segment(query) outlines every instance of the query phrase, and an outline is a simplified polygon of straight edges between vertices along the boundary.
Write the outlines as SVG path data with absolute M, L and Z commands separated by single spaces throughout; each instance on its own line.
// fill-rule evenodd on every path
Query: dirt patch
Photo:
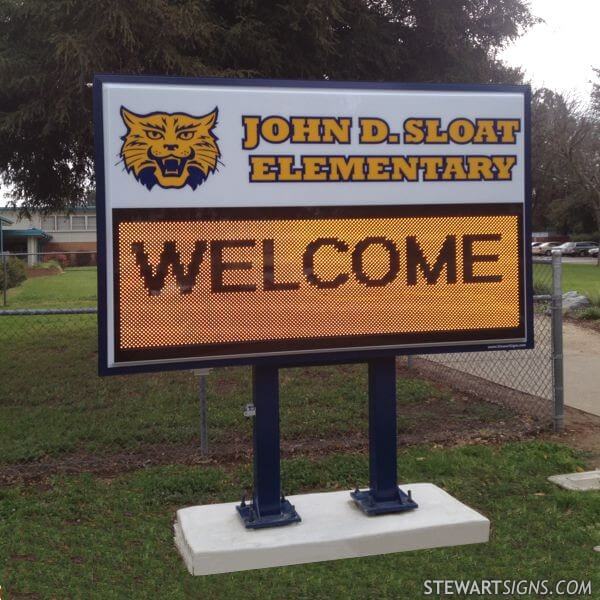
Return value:
M 565 316 L 564 321 L 586 330 L 591 330 L 595 332 L 600 333 L 600 320 L 589 320 L 578 318 L 569 317 Z
M 521 412 L 510 410 L 502 403 L 507 389 L 492 383 L 486 387 L 485 398 L 481 397 L 481 387 L 477 386 L 478 393 L 474 392 L 468 378 L 450 369 L 446 372 L 441 366 L 425 361 L 415 360 L 413 369 L 398 368 L 399 377 L 424 377 L 440 390 L 440 396 L 405 404 L 399 401 L 398 410 L 400 429 L 398 441 L 400 447 L 427 444 L 450 446 L 477 444 L 493 444 L 530 439 L 536 437 L 570 445 L 587 453 L 594 466 L 600 466 L 600 417 L 567 407 L 565 417 L 565 431 L 560 434 L 551 433 L 549 417 L 536 419 L 527 414 L 527 393 L 517 402 L 511 389 L 510 399 Z M 252 443 L 249 437 L 239 434 L 224 441 L 209 440 L 209 455 L 202 455 L 198 443 L 163 443 L 140 446 L 134 449 L 106 455 L 100 455 L 82 451 L 58 457 L 46 457 L 37 461 L 0 466 L 0 485 L 23 483 L 46 487 L 50 476 L 86 473 L 111 478 L 123 473 L 140 469 L 170 464 L 189 465 L 236 466 L 252 462 Z M 367 430 L 336 435 L 332 433 L 320 438 L 307 434 L 297 439 L 288 439 L 282 430 L 281 450 L 283 458 L 298 457 L 317 457 L 335 453 L 368 452 Z
M 564 443 L 587 454 L 590 468 L 600 468 L 600 417 L 565 405 L 565 415 L 564 432 L 554 433 L 551 428 L 552 405 L 551 401 L 517 391 L 423 359 L 415 359 L 413 362 L 415 370 L 420 376 L 435 380 L 440 384 L 448 386 L 454 390 L 467 392 L 471 398 L 480 399 L 507 407 L 520 414 L 525 421 L 530 420 L 530 433 L 534 432 L 537 425 L 540 438 L 550 441 Z M 513 426 L 511 422 L 506 424 L 505 430 L 509 431 Z M 539 414 L 539 420 L 532 419 L 531 414 Z
M 30 267 L 26 269 L 26 273 L 28 278 L 33 278 L 51 276 L 62 274 L 63 272 L 62 268 L 57 267 L 41 268 Z
M 230 436 L 226 442 L 209 441 L 209 455 L 200 454 L 199 443 L 157 444 L 141 446 L 132 450 L 106 455 L 100 455 L 82 451 L 58 457 L 47 457 L 36 461 L 0 466 L 0 486 L 20 483 L 46 485 L 50 476 L 90 473 L 105 477 L 113 477 L 125 472 L 151 467 L 171 464 L 224 466 L 248 464 L 252 461 L 252 439 Z M 541 426 L 531 418 L 521 415 L 492 412 L 490 417 L 490 405 L 466 394 L 458 393 L 415 403 L 398 405 L 400 429 L 398 443 L 400 447 L 424 444 L 447 446 L 482 443 L 498 443 L 529 438 L 539 434 Z M 297 439 L 286 438 L 282 430 L 281 450 L 282 457 L 317 457 L 335 453 L 368 452 L 368 435 L 366 430 L 318 438 L 309 434 Z M 438 383 L 441 390 L 448 392 L 446 388 Z M 406 372 L 414 378 L 415 372 Z
M 600 417 L 574 408 L 565 407 L 565 427 L 562 433 L 553 433 L 549 432 L 542 436 L 550 441 L 569 444 L 568 445 L 586 453 L 589 467 L 592 469 L 600 469 Z
M 81 452 L 58 458 L 48 458 L 38 461 L 4 466 L 0 467 L 0 485 L 5 486 L 20 483 L 39 484 L 51 476 L 90 473 L 105 477 L 113 477 L 126 472 L 163 465 L 206 465 L 227 467 L 232 465 L 249 464 L 252 460 L 252 444 L 239 440 L 233 440 L 228 444 L 210 444 L 208 456 L 200 454 L 199 444 L 160 444 L 144 446 L 131 451 L 102 456 Z M 433 443 L 440 446 L 450 446 L 481 443 L 496 443 L 519 440 L 534 436 L 535 432 L 523 427 L 519 430 L 501 431 L 490 428 L 461 433 L 460 437 L 450 430 L 425 435 L 419 434 L 401 434 L 398 439 L 399 447 L 428 443 Z M 282 442 L 281 452 L 282 458 L 303 457 L 314 458 L 334 453 L 359 452 L 368 452 L 368 439 L 363 434 L 330 440 L 319 440 Z

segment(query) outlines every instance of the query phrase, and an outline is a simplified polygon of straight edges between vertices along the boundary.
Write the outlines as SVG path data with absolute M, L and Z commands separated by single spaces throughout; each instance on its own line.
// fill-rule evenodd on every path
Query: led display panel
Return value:
M 532 347 L 526 138 L 528 108 L 527 88 L 461 90 L 400 87 L 367 93 L 361 88 L 331 88 L 328 100 L 319 84 L 309 88 L 293 82 L 261 88 L 211 81 L 106 77 L 96 80 L 96 128 L 100 234 L 100 369 L 103 373 L 273 361 L 282 364 L 365 359 L 374 354 Z M 252 99 L 247 111 L 233 101 Z

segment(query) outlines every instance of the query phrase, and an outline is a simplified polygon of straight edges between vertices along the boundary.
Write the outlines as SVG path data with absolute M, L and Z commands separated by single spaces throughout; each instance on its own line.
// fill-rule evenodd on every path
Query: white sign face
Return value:
M 100 76 L 95 80 L 95 112 L 101 259 L 101 370 L 235 363 L 311 353 L 323 358 L 344 352 L 439 350 L 459 344 L 471 347 L 525 347 L 531 344 L 528 318 L 527 169 L 528 87 L 410 86 L 144 78 Z
M 387 204 L 422 204 L 524 202 L 524 93 L 520 92 L 490 92 L 345 89 L 208 85 L 185 85 L 105 82 L 102 86 L 102 104 L 107 206 L 129 208 L 320 205 Z M 183 167 L 188 180 L 175 176 L 182 164 L 173 162 L 173 174 L 160 159 L 162 138 L 152 139 L 154 127 L 177 128 L 178 124 L 198 125 L 210 138 L 219 138 L 205 149 L 206 164 L 199 167 L 205 177 L 199 185 L 189 174 L 193 162 Z M 184 156 L 196 139 L 180 140 L 174 154 Z M 154 158 L 139 164 L 135 149 L 147 150 Z M 142 170 L 158 168 L 156 178 L 140 176 Z M 142 145 L 122 144 L 127 135 Z

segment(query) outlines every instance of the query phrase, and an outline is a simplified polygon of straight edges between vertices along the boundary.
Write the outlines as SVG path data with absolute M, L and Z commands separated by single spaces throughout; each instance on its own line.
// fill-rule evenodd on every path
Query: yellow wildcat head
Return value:
M 181 188 L 188 184 L 194 190 L 204 182 L 208 176 L 216 170 L 220 153 L 217 143 L 217 139 L 212 130 L 216 126 L 218 108 L 206 115 L 198 117 L 183 113 L 154 112 L 144 115 L 136 114 L 122 106 L 121 115 L 127 130 L 126 135 L 122 137 L 123 143 L 120 154 L 127 172 L 132 173 L 138 181 L 150 189 L 156 185 L 165 188 Z

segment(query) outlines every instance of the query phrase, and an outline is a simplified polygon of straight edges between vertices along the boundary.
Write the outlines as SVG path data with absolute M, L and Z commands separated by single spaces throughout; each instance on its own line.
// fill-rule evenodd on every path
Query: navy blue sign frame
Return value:
M 533 285 L 531 243 L 531 144 L 530 115 L 531 91 L 529 86 L 517 85 L 475 84 L 471 85 L 453 84 L 419 84 L 384 82 L 303 81 L 289 80 L 202 78 L 112 75 L 103 74 L 94 76 L 94 117 L 96 196 L 98 236 L 98 319 L 99 341 L 99 373 L 103 375 L 188 369 L 235 365 L 273 366 L 284 367 L 363 362 L 397 355 L 523 349 L 533 348 Z M 466 346 L 446 345 L 403 348 L 311 352 L 307 354 L 299 354 L 189 360 L 108 366 L 107 339 L 107 318 L 105 184 L 102 90 L 103 83 L 161 84 L 178 85 L 213 85 L 239 87 L 291 87 L 327 89 L 429 91 L 450 91 L 518 93 L 523 95 L 524 105 L 524 153 L 525 191 L 524 212 L 525 306 L 525 341 L 516 343 L 476 344 Z

